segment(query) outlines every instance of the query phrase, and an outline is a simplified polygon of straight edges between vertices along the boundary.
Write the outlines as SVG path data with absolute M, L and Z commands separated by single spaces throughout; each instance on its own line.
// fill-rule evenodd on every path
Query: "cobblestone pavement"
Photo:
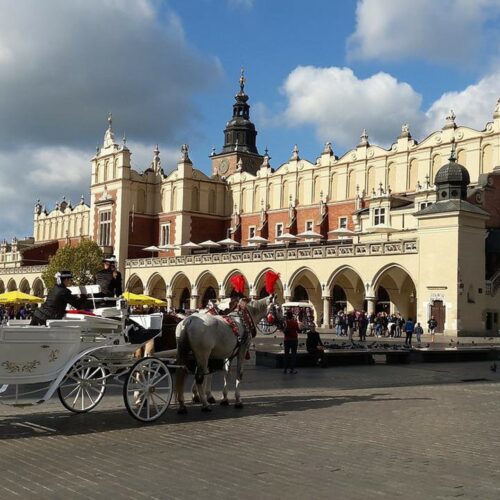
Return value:
M 327 498 L 350 499 L 384 498 L 425 499 L 465 498 L 500 499 L 500 453 L 498 425 L 500 410 L 500 373 L 490 371 L 490 362 L 391 366 L 379 365 L 300 370 L 297 375 L 284 375 L 278 370 L 250 366 L 245 373 L 243 388 L 245 408 L 241 410 L 216 406 L 208 416 L 192 406 L 187 416 L 178 416 L 172 406 L 160 421 L 148 426 L 140 425 L 127 414 L 118 393 L 107 395 L 97 409 L 86 415 L 68 415 L 56 399 L 35 409 L 0 408 L 0 499 L 155 498 L 159 499 L 222 498 Z

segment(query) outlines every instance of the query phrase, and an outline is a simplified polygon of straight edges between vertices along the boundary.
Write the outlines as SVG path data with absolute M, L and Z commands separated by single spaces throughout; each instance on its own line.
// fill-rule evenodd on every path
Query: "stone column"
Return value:
M 190 300 L 190 309 L 193 310 L 197 309 L 198 307 L 197 300 L 198 302 L 198 295 L 191 295 Z
M 376 302 L 375 297 L 366 297 L 367 305 L 367 314 L 369 315 L 373 313 L 375 313 L 375 304 Z
M 324 295 L 323 300 L 323 323 L 321 326 L 324 328 L 329 328 L 330 326 L 330 297 L 325 297 Z
M 169 311 L 173 309 L 173 299 L 172 295 L 167 295 L 166 299 L 167 303 L 167 307 Z

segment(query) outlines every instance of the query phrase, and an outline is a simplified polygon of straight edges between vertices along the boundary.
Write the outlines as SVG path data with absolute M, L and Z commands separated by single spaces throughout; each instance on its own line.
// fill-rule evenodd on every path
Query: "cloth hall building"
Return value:
M 187 145 L 183 145 L 177 167 L 166 176 L 156 147 L 149 167 L 141 173 L 131 166 L 131 150 L 115 140 L 110 116 L 102 145 L 90 161 L 90 202 L 73 206 L 64 199 L 48 212 L 39 202 L 35 205 L 33 238 L 0 245 L 0 291 L 18 289 L 42 296 L 46 291 L 40 276 L 47 259 L 59 247 L 87 237 L 96 240 L 105 252 L 117 255 L 127 289 L 167 300 L 171 307 L 195 309 L 204 306 L 210 298 L 223 298 L 231 292 L 230 277 L 239 272 L 246 278 L 246 293 L 255 298 L 264 293 L 264 275 L 268 268 L 280 273 L 278 288 L 279 300 L 309 300 L 314 306 L 317 321 L 328 327 L 337 309 L 397 312 L 425 324 L 432 314 L 437 318 L 440 330 L 450 335 L 498 332 L 500 305 L 500 99 L 494 108 L 492 118 L 481 131 L 458 125 L 452 111 L 443 121 L 443 126 L 418 144 L 405 124 L 389 150 L 371 144 L 364 130 L 358 145 L 338 158 L 329 142 L 314 162 L 302 158 L 296 145 L 289 159 L 280 165 L 271 166 L 269 154 L 258 152 L 256 129 L 252 121 L 243 77 L 225 130 L 223 147 L 210 155 L 211 172 L 209 176 L 191 162 Z M 226 246 L 211 248 L 184 244 L 228 239 Z M 143 250 L 152 245 L 160 248 L 156 254 Z

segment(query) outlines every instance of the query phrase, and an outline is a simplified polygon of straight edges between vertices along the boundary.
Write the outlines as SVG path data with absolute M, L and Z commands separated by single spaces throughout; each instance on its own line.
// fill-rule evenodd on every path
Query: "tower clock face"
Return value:
M 229 163 L 227 159 L 221 159 L 218 166 L 218 171 L 220 175 L 225 175 L 227 172 L 229 168 Z

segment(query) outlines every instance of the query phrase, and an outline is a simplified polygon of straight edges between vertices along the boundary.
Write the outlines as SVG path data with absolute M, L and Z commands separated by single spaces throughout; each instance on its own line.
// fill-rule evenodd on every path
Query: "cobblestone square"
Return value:
M 490 363 L 482 362 L 391 366 L 380 365 L 326 369 L 303 369 L 296 375 L 285 375 L 278 370 L 250 366 L 245 373 L 243 393 L 245 408 L 241 410 L 216 406 L 208 416 L 192 405 L 187 416 L 177 416 L 174 404 L 159 422 L 147 426 L 138 424 L 125 412 L 120 393 L 107 394 L 99 408 L 84 416 L 66 413 L 57 400 L 36 408 L 20 409 L 5 407 L 0 408 L 0 465 L 2 472 L 0 495 L 2 499 L 23 498 L 154 498 L 158 499 L 217 498 L 466 498 L 495 499 L 500 497 L 500 456 L 497 423 L 500 406 L 500 376 L 490 370 Z

